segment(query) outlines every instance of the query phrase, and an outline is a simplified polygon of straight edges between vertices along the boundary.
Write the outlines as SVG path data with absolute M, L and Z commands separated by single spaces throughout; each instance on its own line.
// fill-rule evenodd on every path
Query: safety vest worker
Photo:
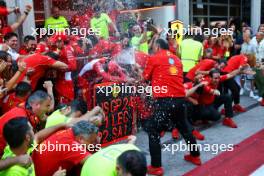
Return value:
M 60 16 L 59 12 L 59 8 L 54 6 L 52 9 L 52 16 L 48 18 L 45 21 L 45 25 L 43 26 L 47 29 L 55 29 L 59 31 L 61 31 L 69 26 L 69 25 L 66 19 L 64 18 L 66 17 Z
M 179 53 L 182 61 L 183 67 L 183 72 L 186 73 L 198 63 L 203 54 L 203 47 L 202 43 L 194 40 L 193 38 L 189 37 L 185 39 L 184 39 L 180 45 L 179 48 Z

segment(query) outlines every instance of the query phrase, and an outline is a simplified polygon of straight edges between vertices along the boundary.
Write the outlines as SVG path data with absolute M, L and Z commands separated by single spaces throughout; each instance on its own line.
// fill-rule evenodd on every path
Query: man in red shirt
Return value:
M 51 175 L 61 167 L 66 170 L 68 175 L 75 175 L 74 173 L 70 174 L 74 167 L 80 164 L 82 165 L 91 154 L 96 151 L 100 150 L 101 145 L 97 143 L 97 136 L 98 128 L 94 125 L 86 121 L 81 121 L 75 124 L 74 124 L 72 128 L 65 130 L 59 131 L 46 139 L 41 144 L 37 146 L 37 150 L 34 151 L 32 156 L 35 168 L 36 175 L 41 176 L 46 176 Z M 53 149 L 50 148 L 53 147 Z
M 117 43 L 112 42 L 108 40 L 100 39 L 93 47 L 89 52 L 89 56 L 90 55 L 94 58 L 98 58 L 102 57 L 107 54 L 107 55 L 111 55 L 109 56 L 114 57 L 120 53 L 122 49 L 122 45 Z
M 30 155 L 32 153 L 32 149 L 41 142 L 52 134 L 60 130 L 69 128 L 66 124 L 58 125 L 50 128 L 44 129 L 34 135 L 33 129 L 26 118 L 27 117 L 19 116 L 10 120 L 4 125 L 3 132 L 4 137 L 8 144 L 8 145 L 5 149 L 5 156 L 2 157 L 7 158 L 1 161 L 5 161 L 9 159 L 9 157 L 15 156 L 19 157 L 24 156 L 24 160 L 27 155 L 30 161 L 27 161 L 28 165 L 23 169 L 19 163 L 15 163 L 11 164 L 7 167 L 0 169 L 6 174 L 1 175 L 19 175 L 31 175 L 35 175 L 34 168 Z M 56 176 L 61 175 L 66 175 L 66 170 L 59 169 L 50 175 Z M 20 167 L 20 171 L 16 168 Z
M 35 131 L 38 131 L 43 128 L 41 125 L 41 123 L 45 122 L 46 118 L 45 117 L 47 112 L 51 112 L 53 110 L 51 106 L 52 101 L 51 98 L 46 92 L 42 91 L 35 91 L 27 100 L 27 102 L 16 107 L 15 107 L 1 116 L 0 121 L 0 155 L 2 156 L 5 146 L 6 146 L 6 142 L 3 137 L 3 128 L 6 123 L 7 122 L 12 119 L 19 116 L 26 117 L 28 119 Z
M 19 53 L 20 55 L 24 55 L 33 54 L 35 51 L 37 46 L 37 42 L 34 36 L 28 35 L 24 37 L 24 43 L 22 47 L 20 48 Z
M 48 56 L 52 54 L 47 53 L 47 55 L 45 56 L 39 53 L 37 53 L 27 57 L 24 59 L 23 60 L 26 64 L 26 69 L 21 75 L 18 81 L 18 82 L 23 81 L 26 76 L 29 80 L 33 91 L 35 90 L 38 82 L 40 78 L 44 77 L 44 76 L 47 71 L 47 69 L 52 68 L 56 69 L 61 70 L 67 69 L 68 67 L 65 63 L 58 61 L 57 61 L 52 58 Z
M 245 108 L 240 105 L 240 87 L 236 81 L 232 78 L 224 82 L 225 93 L 227 93 L 229 89 L 230 90 L 232 94 L 232 98 L 234 103 L 233 109 L 237 112 L 245 112 L 246 110 Z M 240 68 L 241 67 L 248 65 L 248 59 L 245 55 L 241 54 L 242 55 L 236 55 L 230 58 L 227 62 L 227 65 L 220 71 L 224 74 L 230 73 L 235 70 Z
M 208 72 L 209 74 L 209 71 L 217 66 L 217 62 L 211 59 L 206 59 L 202 60 L 191 69 L 186 75 L 186 77 L 188 81 L 185 82 L 194 81 L 195 76 L 199 73 L 203 73 L 203 74 Z
M 60 103 L 68 103 L 74 99 L 75 97 L 74 87 L 73 80 L 73 73 L 77 71 L 77 60 L 75 56 L 73 47 L 70 45 L 69 41 L 68 36 L 64 35 L 55 35 L 54 38 L 55 43 L 57 48 L 59 52 L 59 61 L 63 62 L 64 63 L 68 66 L 68 68 L 60 71 L 57 75 L 56 81 L 55 88 L 57 94 L 57 98 Z
M 91 109 L 93 105 L 93 95 L 94 85 L 99 83 L 106 82 L 115 82 L 120 83 L 130 81 L 124 73 L 120 66 L 114 61 L 109 58 L 103 58 L 99 59 L 95 59 L 87 63 L 82 69 L 79 74 L 79 76 L 80 76 L 87 79 L 89 83 L 88 94 L 88 108 Z
M 183 136 L 186 142 L 188 141 L 187 145 L 192 144 L 192 145 L 196 144 L 196 140 L 192 134 L 186 121 L 185 104 L 186 104 L 185 97 L 186 95 L 183 83 L 183 67 L 180 59 L 169 51 L 169 47 L 167 43 L 163 39 L 159 39 L 155 41 L 153 48 L 155 55 L 151 56 L 147 62 L 146 67 L 143 73 L 144 80 L 150 80 L 152 85 L 152 89 L 154 101 L 154 111 L 153 116 L 150 120 L 148 129 L 149 141 L 151 160 L 151 166 L 148 167 L 148 174 L 155 175 L 163 175 L 164 171 L 161 165 L 161 155 L 160 132 L 166 129 L 170 119 L 176 125 L 180 132 Z M 199 165 L 201 164 L 199 148 L 195 148 L 190 151 L 191 155 L 185 155 L 184 159 L 193 163 Z M 160 89 L 165 86 L 167 91 L 160 91 Z
M 218 111 L 219 107 L 224 104 L 225 110 L 225 117 L 222 124 L 232 128 L 237 128 L 237 126 L 235 123 L 232 119 L 233 115 L 232 102 L 231 96 L 228 94 L 223 94 L 221 95 L 218 89 L 217 89 L 220 83 L 232 78 L 238 74 L 241 73 L 241 69 L 239 69 L 235 70 L 228 74 L 220 76 L 220 71 L 216 69 L 214 69 L 210 71 L 209 76 L 206 80 L 209 84 L 203 88 L 203 92 L 199 97 L 198 101 L 199 105 L 197 113 L 195 117 L 197 117 L 196 120 L 207 120 L 216 121 L 220 119 L 221 115 Z
M 15 89 L 15 92 L 8 95 L 4 98 L 2 106 L 2 113 L 5 113 L 16 106 L 23 102 L 25 102 L 28 97 L 31 93 L 31 85 L 29 83 L 25 82 L 21 82 L 19 83 L 18 83 Z

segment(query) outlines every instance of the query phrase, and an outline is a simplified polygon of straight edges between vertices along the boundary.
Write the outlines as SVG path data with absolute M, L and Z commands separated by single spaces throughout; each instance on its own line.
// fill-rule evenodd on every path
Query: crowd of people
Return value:
M 0 1 L 0 92 L 1 104 L 0 133 L 0 175 L 8 175 L 24 176 L 28 175 L 47 176 L 77 175 L 86 176 L 118 175 L 123 176 L 163 175 L 161 145 L 160 140 L 168 130 L 172 131 L 172 138 L 178 139 L 180 133 L 188 145 L 196 144 L 198 140 L 205 140 L 205 136 L 198 131 L 194 126 L 201 125 L 222 119 L 222 124 L 230 128 L 239 128 L 233 119 L 234 113 L 241 113 L 247 111 L 240 103 L 240 97 L 247 92 L 264 107 L 264 25 L 260 26 L 257 33 L 253 34 L 251 28 L 243 22 L 241 30 L 235 20 L 231 20 L 224 26 L 218 23 L 214 24 L 216 28 L 232 28 L 233 35 L 224 34 L 215 36 L 186 35 L 181 43 L 177 43 L 173 35 L 168 35 L 164 38 L 162 29 L 156 26 L 151 19 L 143 19 L 139 13 L 129 12 L 121 13 L 127 7 L 121 2 L 117 0 L 112 1 L 91 1 L 92 7 L 82 8 L 69 21 L 61 15 L 59 7 L 53 6 L 51 16 L 45 20 L 44 27 L 60 31 L 53 35 L 42 38 L 30 35 L 25 36 L 22 44 L 18 46 L 19 37 L 15 32 L 23 23 L 33 7 L 26 5 L 24 13 L 18 8 L 7 8 L 4 1 Z M 91 145 L 99 147 L 100 141 L 98 134 L 100 125 L 104 123 L 105 113 L 101 107 L 97 106 L 94 101 L 94 85 L 105 82 L 110 82 L 157 87 L 166 87 L 166 92 L 158 92 L 153 89 L 150 97 L 143 94 L 134 93 L 136 98 L 133 107 L 137 114 L 137 120 L 140 127 L 147 132 L 149 139 L 149 147 L 151 159 L 151 164 L 147 166 L 146 156 L 134 144 L 136 139 L 132 136 L 128 137 L 128 144 L 113 144 L 101 150 L 88 150 L 87 146 Z M 89 28 L 100 31 L 100 35 L 75 36 L 62 33 L 65 28 Z M 184 156 L 185 160 L 196 165 L 202 165 L 198 146 L 190 149 L 190 153 Z M 47 145 L 67 144 L 71 150 L 43 150 Z M 7 26 L 6 17 L 12 13 L 19 15 L 17 22 Z M 190 30 L 198 27 L 194 26 Z

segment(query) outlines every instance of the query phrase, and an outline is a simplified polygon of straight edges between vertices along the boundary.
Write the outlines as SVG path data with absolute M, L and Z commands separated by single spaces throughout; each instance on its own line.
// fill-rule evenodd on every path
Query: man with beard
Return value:
M 59 7 L 55 6 L 53 6 L 52 11 L 52 16 L 45 20 L 45 25 L 43 26 L 47 29 L 57 29 L 59 31 L 63 30 L 63 29 L 68 27 L 69 26 L 67 20 L 66 21 L 65 17 L 61 16 L 60 13 Z
M 26 55 L 34 53 L 36 49 L 37 43 L 37 42 L 34 36 L 28 35 L 24 37 L 24 45 L 20 48 L 19 53 L 19 54 L 24 55 Z

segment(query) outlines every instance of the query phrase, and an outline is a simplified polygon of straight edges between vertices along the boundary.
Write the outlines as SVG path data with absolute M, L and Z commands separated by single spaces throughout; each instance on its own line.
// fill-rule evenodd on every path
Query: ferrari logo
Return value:
M 169 25 L 169 28 L 173 37 L 173 39 L 174 37 L 178 45 L 180 44 L 183 38 L 183 22 L 179 20 L 174 20 L 176 21 L 170 21 L 168 25 Z

